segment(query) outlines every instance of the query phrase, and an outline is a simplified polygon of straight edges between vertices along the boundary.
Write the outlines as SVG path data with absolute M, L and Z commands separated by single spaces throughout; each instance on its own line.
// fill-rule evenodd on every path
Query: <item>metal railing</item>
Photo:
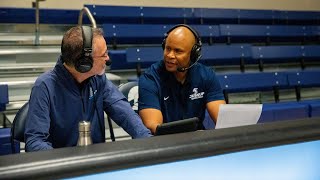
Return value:
M 83 17 L 83 13 L 86 13 L 91 23 L 93 28 L 94 28 L 98 27 L 96 26 L 96 22 L 90 11 L 87 7 L 84 7 L 80 12 L 78 19 L 78 25 L 82 26 L 80 25 L 82 25 Z
M 40 43 L 40 35 L 39 20 L 39 2 L 42 1 L 46 1 L 44 0 L 35 0 L 37 1 L 33 2 L 33 7 L 35 7 L 35 22 L 36 20 L 35 27 L 35 45 L 39 45 Z

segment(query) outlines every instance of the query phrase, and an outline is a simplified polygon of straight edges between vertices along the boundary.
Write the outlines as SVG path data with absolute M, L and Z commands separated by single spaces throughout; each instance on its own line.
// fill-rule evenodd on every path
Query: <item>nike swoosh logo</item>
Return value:
M 168 95 L 168 97 L 164 97 L 165 102 L 169 97 Z

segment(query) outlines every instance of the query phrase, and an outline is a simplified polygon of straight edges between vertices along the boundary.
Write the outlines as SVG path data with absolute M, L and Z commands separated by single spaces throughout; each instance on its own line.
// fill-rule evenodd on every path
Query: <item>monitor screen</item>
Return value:
M 131 179 L 137 179 L 141 180 L 148 179 L 158 180 L 169 179 L 243 179 L 249 180 L 264 179 L 268 180 L 272 179 L 293 180 L 311 180 L 320 178 L 319 164 L 320 160 L 320 140 L 315 141 L 284 145 L 245 151 L 201 158 L 147 166 L 114 171 L 79 177 L 74 179 L 110 179 L 114 180 Z

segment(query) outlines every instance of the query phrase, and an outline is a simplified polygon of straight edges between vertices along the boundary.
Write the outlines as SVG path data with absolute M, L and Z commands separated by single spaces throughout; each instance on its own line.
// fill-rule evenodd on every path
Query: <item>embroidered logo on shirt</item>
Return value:
M 164 97 L 164 101 L 165 101 L 170 97 L 168 96 L 169 97 Z
M 92 91 L 94 90 L 90 87 L 89 92 L 89 98 L 90 100 L 94 97 L 97 92 L 97 90 Z
M 193 92 L 195 92 L 188 97 L 192 100 L 203 98 L 204 92 L 200 92 L 199 94 L 198 89 L 199 88 L 195 88 L 194 87 Z

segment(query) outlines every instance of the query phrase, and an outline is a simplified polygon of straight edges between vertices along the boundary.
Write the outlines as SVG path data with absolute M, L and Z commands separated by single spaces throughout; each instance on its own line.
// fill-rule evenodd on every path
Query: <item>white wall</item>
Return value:
M 84 4 L 114 5 L 135 6 L 144 6 L 185 7 L 198 7 L 202 8 L 206 7 L 213 8 L 229 8 L 252 9 L 264 9 L 287 10 L 307 10 L 320 11 L 320 0 L 47 0 L 41 3 L 40 8 L 53 8 L 57 9 L 61 8 L 66 9 L 81 9 Z M 0 0 L 0 7 L 16 7 L 31 8 L 31 3 L 36 0 Z

